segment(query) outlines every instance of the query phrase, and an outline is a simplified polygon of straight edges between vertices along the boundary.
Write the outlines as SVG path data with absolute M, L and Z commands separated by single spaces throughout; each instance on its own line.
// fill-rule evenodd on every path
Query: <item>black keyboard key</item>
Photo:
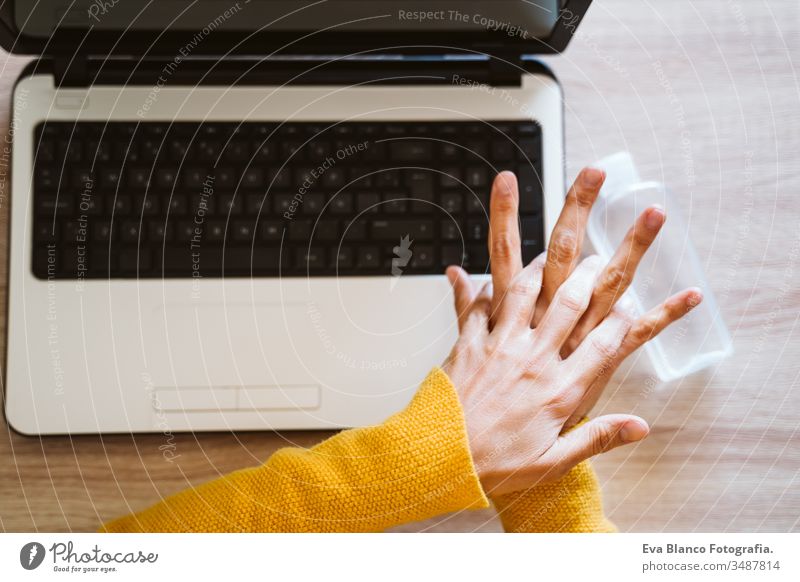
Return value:
M 143 216 L 154 216 L 159 213 L 160 203 L 159 199 L 152 194 L 148 195 L 138 195 L 134 201 L 134 212 Z
M 36 199 L 36 208 L 39 213 L 45 216 L 63 216 L 71 213 L 74 207 L 74 197 L 63 194 L 49 194 L 47 195 L 39 195 Z
M 464 255 L 464 260 L 463 264 L 464 268 L 470 269 L 474 272 L 487 272 L 489 268 L 489 253 L 486 245 L 471 244 L 467 246 Z
M 118 218 L 128 216 L 132 210 L 132 203 L 130 197 L 123 195 L 118 195 L 114 196 L 112 193 L 112 201 L 111 205 L 113 210 L 114 216 Z
M 344 171 L 339 168 L 331 168 L 324 172 L 322 176 L 322 184 L 326 187 L 332 189 L 338 189 L 345 185 L 345 176 Z
M 429 162 L 433 155 L 433 144 L 429 141 L 421 141 L 406 139 L 390 143 L 390 158 L 391 162 L 402 163 L 408 163 Z
M 411 196 L 425 201 L 432 202 L 434 194 L 434 175 L 429 171 L 420 171 L 414 170 L 407 173 L 407 184 Z
M 439 178 L 440 187 L 447 189 L 451 189 L 461 187 L 463 186 L 463 175 L 460 167 L 451 166 L 443 168 Z
M 536 216 L 532 217 L 523 217 L 520 222 L 521 228 L 522 255 L 524 264 L 528 263 L 544 251 L 544 224 L 541 216 Z
M 101 178 L 100 180 L 101 186 L 112 191 L 116 190 L 120 183 L 120 171 L 117 169 L 107 169 L 101 173 Z
M 357 254 L 357 267 L 367 269 L 374 269 L 380 267 L 381 263 L 380 254 L 378 247 L 372 246 L 366 246 L 358 249 Z
M 59 232 L 59 225 L 57 221 L 49 220 L 38 222 L 34 224 L 34 241 L 41 243 L 53 243 L 58 240 Z
M 441 239 L 445 241 L 454 241 L 461 240 L 463 236 L 458 224 L 452 220 L 443 220 L 440 224 Z
M 541 142 L 539 138 L 524 138 L 519 140 L 519 149 L 521 150 L 523 158 L 535 163 L 541 159 Z
M 169 210 L 169 217 L 180 217 L 187 214 L 189 205 L 187 196 L 182 194 L 172 194 L 166 203 Z
M 441 206 L 444 211 L 450 214 L 456 214 L 461 212 L 463 208 L 463 196 L 459 193 L 444 193 L 441 198 Z
M 442 247 L 441 254 L 441 264 L 442 268 L 452 265 L 462 266 L 464 261 L 464 256 L 463 247 L 459 245 L 446 245 Z
M 141 231 L 141 227 L 139 221 L 123 221 L 120 226 L 120 237 L 123 242 L 135 244 L 139 242 Z
M 302 208 L 304 214 L 316 216 L 320 214 L 325 206 L 326 200 L 323 194 L 308 193 L 303 197 Z
M 468 188 L 475 189 L 480 189 L 488 187 L 489 183 L 489 176 L 487 168 L 483 167 L 469 167 L 465 173 L 465 182 Z
M 451 162 L 460 160 L 461 155 L 461 148 L 457 144 L 451 143 L 440 143 L 439 148 L 439 154 L 441 160 Z
M 238 242 L 253 242 L 255 231 L 255 224 L 249 220 L 241 220 L 233 222 L 232 231 L 232 240 Z
M 134 190 L 145 190 L 149 187 L 151 170 L 142 166 L 129 169 L 127 177 L 127 183 L 130 188 Z M 171 188 L 174 183 L 174 178 L 168 187 Z
M 275 213 L 279 214 L 282 216 L 287 213 L 294 214 L 293 205 L 296 203 L 292 194 L 276 194 L 272 196 L 273 200 L 273 206 Z
M 148 234 L 150 242 L 155 243 L 159 245 L 171 242 L 172 232 L 172 225 L 168 223 L 166 224 L 160 221 L 149 223 L 149 234 Z
M 304 220 L 294 220 L 289 223 L 288 232 L 289 240 L 302 242 L 303 241 L 307 241 L 311 238 L 312 223 Z
M 176 171 L 171 169 L 159 169 L 156 176 L 156 183 L 158 187 L 164 190 L 171 191 L 176 185 L 178 176 Z M 138 186 L 141 188 L 146 188 L 148 179 L 147 174 L 143 173 L 134 176 Z
M 278 221 L 268 221 L 260 223 L 259 228 L 261 240 L 273 242 L 280 241 L 283 237 L 283 224 Z
M 111 221 L 107 220 L 101 220 L 99 221 L 94 221 L 91 226 L 92 237 L 95 242 L 104 243 L 108 243 L 114 240 L 117 234 L 117 230 L 113 228 Z
M 338 215 L 351 214 L 354 208 L 353 195 L 347 192 L 343 192 L 336 195 L 330 202 L 330 211 L 334 214 Z
M 246 170 L 243 175 L 241 181 L 242 187 L 249 189 L 264 189 L 267 185 L 263 169 L 251 167 Z
M 224 155 L 225 159 L 231 162 L 246 162 L 250 160 L 252 153 L 252 149 L 249 142 L 244 140 L 233 140 L 226 146 Z
M 434 235 L 434 224 L 432 220 L 373 220 L 371 223 L 371 235 L 374 240 L 379 241 L 393 241 L 402 239 L 404 237 L 408 236 L 415 241 L 432 240 Z
M 216 202 L 216 212 L 224 216 L 237 216 L 242 213 L 244 205 L 242 195 L 230 194 L 218 194 Z
M 122 273 L 128 275 L 136 275 L 139 273 L 146 273 L 153 268 L 152 255 L 151 251 L 147 249 L 128 248 L 123 250 L 119 253 L 119 268 Z
M 434 266 L 435 262 L 435 254 L 433 246 L 423 245 L 413 245 L 411 249 L 412 253 L 412 257 L 410 263 L 411 269 L 428 269 Z
M 39 191 L 49 191 L 56 190 L 60 182 L 60 176 L 58 172 L 55 168 L 47 166 L 43 166 L 41 167 L 37 167 L 34 173 L 34 182 L 35 188 Z
M 314 233 L 314 238 L 323 241 L 337 241 L 339 238 L 339 226 L 336 220 L 321 220 L 316 226 Z
M 353 248 L 348 246 L 339 246 L 336 248 L 331 248 L 331 263 L 338 269 L 349 269 L 353 267 L 355 258 L 354 257 Z
M 380 195 L 373 193 L 361 193 L 357 195 L 356 202 L 356 208 L 357 212 L 362 213 L 373 214 L 378 212 L 380 208 Z
M 497 140 L 492 143 L 492 148 L 491 150 L 493 161 L 506 162 L 512 160 L 514 157 L 514 153 L 517 149 L 514 143 L 509 140 Z
M 535 169 L 529 166 L 524 166 L 518 169 L 517 174 L 519 185 L 519 193 L 520 199 L 519 206 L 521 214 L 533 214 L 542 210 L 542 187 L 541 180 Z
M 407 213 L 409 206 L 408 201 L 402 193 L 388 193 L 383 195 L 384 202 L 381 209 L 387 214 L 396 215 L 401 215 Z
M 206 241 L 215 243 L 224 241 L 226 237 L 226 222 L 221 220 L 216 221 L 208 221 L 203 228 L 203 234 Z
M 310 248 L 298 248 L 295 266 L 300 269 L 314 271 L 323 269 L 327 267 L 328 263 L 326 259 L 326 250 L 321 247 L 312 247 Z

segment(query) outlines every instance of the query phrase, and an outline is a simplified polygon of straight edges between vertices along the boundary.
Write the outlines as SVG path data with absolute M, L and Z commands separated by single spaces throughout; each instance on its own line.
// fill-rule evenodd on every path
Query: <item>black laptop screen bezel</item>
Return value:
M 197 57 L 228 55 L 281 55 L 285 56 L 308 55 L 371 55 L 394 54 L 404 55 L 457 54 L 486 54 L 500 58 L 515 59 L 524 54 L 552 54 L 562 52 L 569 43 L 592 0 L 563 0 L 558 20 L 550 36 L 545 39 L 513 37 L 488 33 L 477 35 L 473 32 L 333 32 L 318 33 L 298 41 L 302 34 L 296 32 L 272 31 L 251 35 L 245 40 L 241 32 L 218 32 L 203 42 L 193 53 Z M 189 31 L 169 32 L 133 30 L 121 35 L 118 31 L 60 31 L 48 38 L 19 34 L 13 15 L 13 1 L 6 0 L 0 7 L 0 43 L 6 51 L 17 54 L 49 56 L 63 55 L 93 57 L 105 57 L 172 56 L 180 50 L 191 36 Z

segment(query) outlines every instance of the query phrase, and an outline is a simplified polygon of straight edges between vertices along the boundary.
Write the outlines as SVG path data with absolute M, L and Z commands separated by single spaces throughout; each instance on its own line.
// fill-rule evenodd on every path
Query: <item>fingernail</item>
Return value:
M 645 223 L 648 229 L 655 230 L 659 228 L 663 225 L 665 218 L 665 213 L 662 207 L 658 206 L 652 206 L 647 212 L 645 218 Z
M 698 306 L 703 300 L 703 295 L 702 291 L 698 288 L 693 288 L 691 292 L 687 295 L 686 300 L 686 306 L 688 310 L 691 310 Z
M 589 188 L 599 188 L 601 185 L 605 177 L 605 173 L 601 170 L 594 168 L 585 168 L 581 175 L 582 184 Z
M 624 424 L 620 430 L 620 437 L 625 443 L 630 443 L 639 441 L 646 437 L 649 432 L 649 427 L 643 423 L 635 421 L 629 421 Z

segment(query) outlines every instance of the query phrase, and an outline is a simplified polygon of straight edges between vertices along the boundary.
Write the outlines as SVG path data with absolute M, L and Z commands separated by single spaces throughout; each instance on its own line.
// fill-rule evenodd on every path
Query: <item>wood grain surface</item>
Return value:
M 595 461 L 603 484 L 608 514 L 625 531 L 800 531 L 800 333 L 797 328 L 800 311 L 800 83 L 800 6 L 796 0 L 596 0 L 566 54 L 547 59 L 558 75 L 566 92 L 568 177 L 573 177 L 582 165 L 619 150 L 631 150 L 644 176 L 667 183 L 679 198 L 693 238 L 734 339 L 736 355 L 715 368 L 668 385 L 654 386 L 640 360 L 612 380 L 598 412 L 635 412 L 652 423 L 652 435 L 638 446 L 617 450 Z M 101 521 L 144 507 L 169 494 L 263 460 L 287 442 L 306 447 L 328 436 L 318 432 L 177 435 L 175 463 L 167 463 L 159 450 L 164 435 L 27 438 L 14 433 L 0 419 L 0 530 L 83 531 L 95 529 Z M 489 510 L 444 516 L 429 522 L 402 526 L 399 531 L 500 531 L 496 516 Z M 26 59 L 0 54 L 0 132 L 7 130 L 10 89 Z M 2 189 L 0 207 L 0 305 L 5 305 L 9 191 Z M 5 342 L 5 314 L 0 319 Z

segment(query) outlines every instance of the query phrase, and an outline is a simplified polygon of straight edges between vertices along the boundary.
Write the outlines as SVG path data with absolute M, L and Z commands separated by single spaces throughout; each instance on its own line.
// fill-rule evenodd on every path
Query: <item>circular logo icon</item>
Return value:
M 30 542 L 23 546 L 20 552 L 20 562 L 23 568 L 27 570 L 33 570 L 40 566 L 45 557 L 45 549 L 43 545 L 37 542 Z

